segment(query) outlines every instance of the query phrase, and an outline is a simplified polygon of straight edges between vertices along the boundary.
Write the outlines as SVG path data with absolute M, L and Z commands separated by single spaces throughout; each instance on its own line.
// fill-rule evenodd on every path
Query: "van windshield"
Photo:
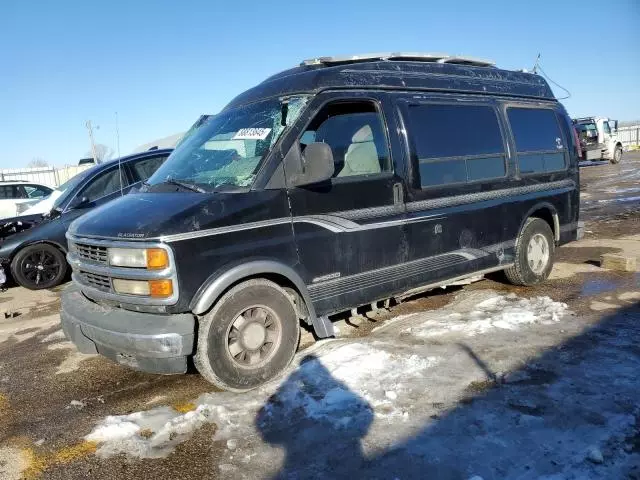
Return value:
M 178 183 L 197 187 L 198 191 L 211 191 L 226 187 L 250 187 L 261 164 L 286 127 L 294 122 L 302 111 L 309 97 L 305 96 L 296 96 L 285 99 L 269 99 L 229 110 L 208 118 L 181 143 L 162 166 L 146 181 L 151 186 L 166 183 Z

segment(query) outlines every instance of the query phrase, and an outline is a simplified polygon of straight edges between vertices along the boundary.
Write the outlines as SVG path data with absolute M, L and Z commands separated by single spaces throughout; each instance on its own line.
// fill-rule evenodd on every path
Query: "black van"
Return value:
M 204 378 L 227 390 L 242 391 L 258 386 L 281 372 L 291 361 L 299 342 L 300 320 L 312 326 L 318 338 L 332 336 L 331 314 L 483 273 L 503 270 L 513 284 L 534 285 L 546 279 L 552 267 L 555 247 L 578 238 L 579 180 L 576 143 L 571 121 L 543 78 L 535 74 L 497 69 L 489 62 L 467 58 L 424 55 L 391 54 L 360 57 L 314 59 L 272 77 L 235 98 L 218 114 L 203 121 L 137 193 L 127 195 L 83 216 L 72 224 L 68 236 L 75 285 L 62 295 L 62 322 L 66 334 L 83 353 L 100 353 L 123 365 L 156 373 L 184 373 L 191 356 Z

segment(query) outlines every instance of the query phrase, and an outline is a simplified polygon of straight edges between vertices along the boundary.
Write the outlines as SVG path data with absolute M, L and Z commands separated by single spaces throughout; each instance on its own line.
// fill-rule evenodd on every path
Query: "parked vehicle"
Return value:
M 534 74 L 496 69 L 491 63 L 467 58 L 392 54 L 382 57 L 320 58 L 273 76 L 233 100 L 183 142 L 141 190 L 89 213 L 71 225 L 68 235 L 74 285 L 62 295 L 62 324 L 66 335 L 85 353 L 98 353 L 132 368 L 164 374 L 186 372 L 190 356 L 205 379 L 225 389 L 244 392 L 282 373 L 298 347 L 301 319 L 321 338 L 333 335 L 332 314 L 502 269 L 514 284 L 531 285 L 544 281 L 552 269 L 555 247 L 578 238 L 579 180 L 576 143 L 571 121 L 543 78 Z
M 63 282 L 67 272 L 67 265 L 65 257 L 67 250 L 66 230 L 71 222 L 91 209 L 104 204 L 128 192 L 150 176 L 164 161 L 172 150 L 158 150 L 121 158 L 120 162 L 114 160 L 103 163 L 79 173 L 59 188 L 58 193 L 50 211 L 46 215 L 36 214 L 6 219 L 0 222 L 0 269 L 8 268 L 12 277 L 19 285 L 32 290 L 50 288 Z
M 78 165 L 80 166 L 85 165 L 94 165 L 96 164 L 96 160 L 92 157 L 84 157 L 86 158 L 82 158 L 78 161 Z
M 17 216 L 30 206 L 38 202 L 49 195 L 53 190 L 51 187 L 27 181 L 0 181 L 0 219 Z
M 85 176 L 83 175 L 75 175 L 58 187 L 53 190 L 49 195 L 38 202 L 28 207 L 18 215 L 19 217 L 45 215 L 51 211 L 57 199 L 67 191 L 67 189 L 72 188 Z
M 618 121 L 609 119 L 605 117 L 586 117 L 584 118 L 573 119 L 573 123 L 579 138 L 582 153 L 581 160 L 585 161 L 604 160 L 608 160 L 612 163 L 616 164 L 620 162 L 623 152 L 623 148 L 622 144 L 618 138 Z

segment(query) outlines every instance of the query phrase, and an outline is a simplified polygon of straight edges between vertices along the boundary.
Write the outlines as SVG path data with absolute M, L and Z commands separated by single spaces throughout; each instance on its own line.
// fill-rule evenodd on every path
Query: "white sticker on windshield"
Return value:
M 234 135 L 233 140 L 264 140 L 268 136 L 271 131 L 271 128 L 242 128 Z

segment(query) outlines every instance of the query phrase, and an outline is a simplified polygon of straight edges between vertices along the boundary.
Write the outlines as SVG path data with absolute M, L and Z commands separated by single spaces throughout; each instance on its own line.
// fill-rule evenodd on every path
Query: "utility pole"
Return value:
M 93 128 L 90 120 L 87 120 L 85 125 L 87 127 L 90 140 L 93 157 L 96 164 L 99 163 L 99 162 L 96 151 L 95 143 L 93 135 Z

